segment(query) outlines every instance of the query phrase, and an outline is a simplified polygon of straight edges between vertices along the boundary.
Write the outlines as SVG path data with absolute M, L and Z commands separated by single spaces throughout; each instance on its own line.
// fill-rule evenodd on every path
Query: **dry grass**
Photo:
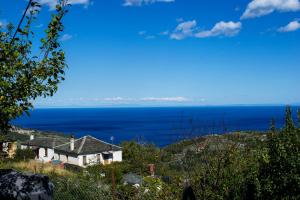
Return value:
M 49 163 L 43 163 L 38 161 L 32 160 L 28 161 L 23 161 L 19 162 L 11 163 L 11 168 L 19 169 L 23 171 L 27 171 L 35 173 L 48 174 L 53 174 L 61 176 L 71 176 L 74 174 L 71 172 L 66 170 L 59 167 L 60 166 L 55 166 Z

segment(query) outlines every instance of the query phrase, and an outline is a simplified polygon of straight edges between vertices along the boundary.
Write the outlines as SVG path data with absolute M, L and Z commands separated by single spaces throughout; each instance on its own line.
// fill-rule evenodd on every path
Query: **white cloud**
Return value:
M 140 6 L 149 4 L 158 3 L 156 2 L 169 3 L 173 2 L 176 0 L 124 0 L 124 1 L 123 5 L 126 6 Z
M 228 36 L 226 37 L 234 36 L 239 33 L 242 27 L 242 26 L 241 22 L 231 22 L 233 21 L 226 22 L 222 21 L 215 24 L 213 28 L 210 30 L 199 31 L 196 20 L 192 20 L 194 21 L 188 21 L 180 23 L 173 32 L 170 36 L 171 39 L 180 40 L 184 39 L 188 37 L 202 38 L 220 36 Z
M 47 5 L 51 10 L 55 9 L 55 7 L 57 4 L 58 0 L 38 0 L 38 2 L 42 5 Z M 68 0 L 68 3 L 74 5 L 78 4 L 79 5 L 84 5 L 86 7 L 90 4 L 90 0 Z
M 188 21 L 180 23 L 173 32 L 170 36 L 171 39 L 180 40 L 185 39 L 185 38 L 193 36 L 196 28 L 197 27 L 197 23 L 196 20 L 191 20 L 193 21 Z
M 195 34 L 195 37 L 200 38 L 212 37 L 219 36 L 225 36 L 229 37 L 237 35 L 240 31 L 242 27 L 242 26 L 241 22 L 231 22 L 233 21 L 226 22 L 222 21 L 217 23 L 216 23 L 214 27 L 210 30 L 205 31 L 201 31 Z
M 300 4 L 299 0 L 253 0 L 253 1 L 249 3 L 246 9 L 241 18 L 242 19 L 253 18 L 262 16 L 267 15 L 271 13 L 276 11 L 285 12 L 292 11 L 296 11 L 300 10 Z
M 38 14 L 41 9 L 40 7 L 34 7 L 36 8 L 31 7 L 27 10 L 26 15 L 28 16 L 32 15 L 30 14 L 34 15 Z M 24 14 L 25 10 L 23 10 L 22 14 Z
M 278 31 L 281 32 L 290 32 L 295 31 L 299 29 L 300 29 L 300 24 L 297 20 L 291 22 L 285 26 L 279 28 Z
M 64 34 L 61 38 L 60 40 L 62 41 L 66 41 L 72 39 L 73 36 L 69 34 Z
M 140 102 L 186 102 L 190 100 L 184 97 L 151 97 L 137 98 L 133 98 L 115 97 L 111 97 L 113 98 L 92 99 L 95 101 L 102 102 L 100 101 L 109 102 L 137 102 L 135 103 Z
M 83 97 L 71 98 L 60 98 L 54 97 L 45 99 L 38 99 L 35 104 L 40 107 L 82 107 L 105 106 L 135 106 L 156 105 L 174 105 L 179 104 L 196 103 L 194 102 L 202 103 L 206 100 L 201 99 L 196 101 L 183 97 L 177 96 L 179 97 L 155 97 L 133 98 L 121 97 L 115 96 L 117 97 L 101 98 L 87 98 Z
M 129 98 L 117 97 L 110 97 L 112 98 L 97 99 L 95 100 L 99 101 L 114 102 L 120 102 L 129 101 L 133 100 Z
M 151 102 L 185 102 L 190 101 L 187 98 L 183 97 L 164 97 L 160 98 L 154 97 L 148 97 L 140 99 L 140 101 Z

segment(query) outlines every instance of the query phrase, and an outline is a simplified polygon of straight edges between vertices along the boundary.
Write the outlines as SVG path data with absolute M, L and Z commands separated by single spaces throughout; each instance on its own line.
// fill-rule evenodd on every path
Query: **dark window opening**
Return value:
M 87 161 L 86 156 L 83 156 L 83 165 L 86 165 L 87 163 Z
M 103 156 L 104 161 L 105 160 L 112 159 L 113 158 L 113 154 L 111 153 L 104 153 Z

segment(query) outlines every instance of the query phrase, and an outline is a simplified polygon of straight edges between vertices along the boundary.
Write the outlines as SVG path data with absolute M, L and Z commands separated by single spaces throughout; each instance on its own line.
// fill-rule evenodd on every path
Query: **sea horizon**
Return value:
M 112 108 L 176 108 L 195 107 L 274 107 L 272 106 L 277 107 L 276 106 L 280 107 L 284 106 L 284 107 L 288 106 L 295 107 L 299 106 L 300 108 L 300 103 L 290 103 L 292 104 L 286 103 L 280 103 L 276 104 L 219 104 L 213 105 L 215 104 L 199 105 L 117 105 L 97 106 L 81 106 L 83 105 L 73 106 L 35 106 L 34 110 L 39 109 L 86 109 L 84 108 L 92 109 L 96 109 L 101 108 L 99 109 Z
M 211 134 L 221 134 L 238 131 L 267 131 L 270 126 L 270 122 L 274 117 L 278 128 L 283 127 L 286 106 L 282 105 L 256 106 L 247 106 L 206 106 L 140 107 L 116 107 L 94 108 L 38 108 L 32 111 L 30 116 L 24 116 L 13 121 L 13 125 L 42 131 L 57 132 L 80 137 L 86 135 L 91 135 L 99 139 L 109 142 L 112 135 L 115 139 L 114 143 L 119 144 L 125 141 L 135 140 L 141 143 L 152 143 L 160 147 L 166 146 L 184 139 Z M 298 106 L 291 106 L 294 111 L 298 110 Z M 296 115 L 294 117 L 296 121 Z

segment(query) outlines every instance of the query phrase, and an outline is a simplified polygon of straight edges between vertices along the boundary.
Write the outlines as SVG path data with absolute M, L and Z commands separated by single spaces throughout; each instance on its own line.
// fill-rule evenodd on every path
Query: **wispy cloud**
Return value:
M 189 21 L 183 22 L 178 25 L 170 36 L 171 39 L 181 40 L 187 37 L 189 37 L 193 36 L 195 31 L 197 27 L 197 23 L 196 20 L 192 20 L 194 21 Z
M 184 21 L 184 19 L 182 18 L 178 18 L 177 17 L 176 22 L 180 23 Z
M 237 35 L 240 31 L 242 27 L 242 26 L 241 22 L 231 22 L 233 21 L 226 22 L 222 21 L 215 24 L 214 27 L 210 30 L 204 30 L 200 31 L 198 26 L 196 20 L 191 20 L 193 21 L 189 21 L 183 22 L 178 25 L 170 36 L 171 39 L 180 40 L 184 39 L 188 37 L 203 38 L 221 36 L 229 37 Z
M 164 36 L 166 36 L 170 34 L 170 33 L 167 29 L 166 31 L 160 32 L 159 35 Z
M 231 37 L 237 35 L 240 31 L 242 27 L 242 24 L 239 22 L 231 22 L 233 21 L 226 22 L 222 21 L 215 24 L 215 25 L 211 30 L 201 31 L 195 34 L 195 37 L 200 38 L 212 37 L 219 36 L 224 36 Z
M 252 0 L 248 5 L 246 9 L 241 18 L 242 19 L 253 18 L 262 16 L 267 15 L 273 12 L 277 11 L 281 12 L 296 11 L 300 10 L 300 4 L 299 0 Z
M 148 32 L 146 31 L 139 31 L 138 34 L 139 35 L 145 39 L 150 40 L 151 39 L 155 39 L 156 37 L 156 35 L 146 33 Z
M 115 96 L 117 97 L 97 98 L 87 98 L 83 97 L 73 98 L 55 98 L 55 97 L 44 99 L 40 99 L 35 103 L 40 107 L 82 107 L 89 106 L 87 107 L 96 106 L 145 106 L 145 105 L 149 106 L 154 105 L 154 106 L 169 105 L 203 105 L 207 100 L 204 98 L 200 98 L 191 99 L 183 96 L 159 97 L 148 97 L 134 98 Z
M 143 102 L 179 102 L 186 102 L 190 101 L 188 98 L 179 96 L 180 97 L 150 97 L 136 98 L 118 97 L 105 98 L 93 99 L 94 101 L 103 102 L 136 102 L 134 103 Z
M 38 0 L 38 2 L 42 5 L 47 5 L 50 9 L 51 10 L 55 9 L 55 7 L 57 4 L 58 0 Z M 89 1 L 91 0 L 68 0 L 68 3 L 72 5 L 83 5 L 84 7 L 88 7 L 88 4 L 89 6 L 91 2 Z
M 140 101 L 151 102 L 179 102 L 177 103 L 182 102 L 187 102 L 190 100 L 184 97 L 164 97 L 160 98 L 154 97 L 147 97 L 145 98 L 140 99 Z
M 61 99 L 60 102 L 71 103 L 89 102 L 92 103 L 102 103 L 107 104 L 105 103 L 119 104 L 126 103 L 126 104 L 146 103 L 159 103 L 170 102 L 178 103 L 187 102 L 191 101 L 191 100 L 185 97 L 180 97 L 182 96 L 176 97 L 150 97 L 136 98 L 120 97 L 116 96 L 118 97 L 99 98 L 75 98 L 65 99 Z
M 162 3 L 170 3 L 176 1 L 174 0 L 124 0 L 124 1 L 123 5 L 126 6 L 140 6 L 150 4 L 161 2 Z
M 74 37 L 72 35 L 68 34 L 64 34 L 61 38 L 60 40 L 62 41 L 66 41 L 71 39 Z
M 299 21 L 295 20 L 296 21 L 293 21 L 289 23 L 285 26 L 279 28 L 278 31 L 281 32 L 292 32 L 297 30 L 300 29 L 300 25 Z
M 106 98 L 100 99 L 102 98 L 98 99 L 94 99 L 94 101 L 98 101 L 102 102 L 100 101 L 109 102 L 121 102 L 130 101 L 134 100 L 130 98 L 118 97 L 109 97 L 111 98 Z
M 139 31 L 138 34 L 142 36 L 143 36 L 148 32 L 144 31 Z

